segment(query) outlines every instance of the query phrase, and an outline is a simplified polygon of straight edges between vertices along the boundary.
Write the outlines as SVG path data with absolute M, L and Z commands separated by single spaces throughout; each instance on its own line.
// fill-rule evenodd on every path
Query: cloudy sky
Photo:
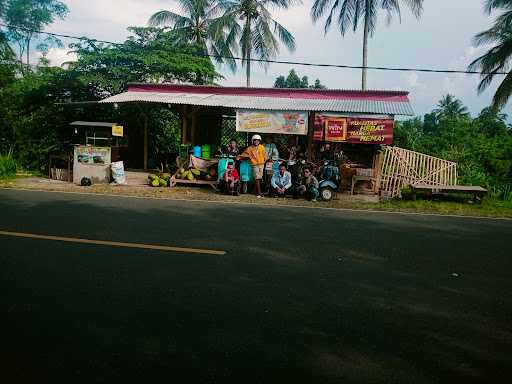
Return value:
M 425 0 L 423 17 L 418 21 L 404 8 L 401 24 L 396 18 L 388 27 L 383 19 L 379 24 L 375 36 L 371 39 L 369 49 L 369 65 L 395 67 L 420 67 L 450 69 L 465 69 L 469 63 L 484 51 L 472 45 L 472 36 L 492 25 L 492 17 L 483 14 L 483 0 Z M 46 30 L 53 32 L 91 37 L 112 41 L 122 41 L 127 35 L 126 27 L 145 25 L 151 14 L 162 9 L 178 10 L 174 0 L 64 0 L 71 12 L 64 21 L 58 21 Z M 335 27 L 325 36 L 323 32 L 323 23 L 313 24 L 309 15 L 312 0 L 303 0 L 303 4 L 286 11 L 274 11 L 275 18 L 293 33 L 297 42 L 297 49 L 291 53 L 282 48 L 278 58 L 283 60 L 354 65 L 361 65 L 362 33 L 349 33 L 343 39 Z M 478 75 L 455 75 L 369 71 L 369 87 L 373 89 L 404 89 L 411 92 L 411 98 L 417 114 L 423 114 L 431 110 L 443 94 L 452 93 L 462 100 L 474 115 L 490 103 L 495 85 L 486 93 L 477 95 Z M 300 76 L 307 75 L 311 81 L 317 78 L 330 88 L 360 88 L 360 72 L 356 70 L 294 66 Z M 253 86 L 271 86 L 278 75 L 287 73 L 291 69 L 289 65 L 272 64 L 266 69 L 255 65 L 253 73 Z M 225 76 L 224 85 L 244 85 L 243 71 L 239 69 L 238 73 L 222 72 Z M 48 56 L 54 64 L 69 60 L 65 49 L 52 49 Z M 511 113 L 509 104 L 504 112 Z

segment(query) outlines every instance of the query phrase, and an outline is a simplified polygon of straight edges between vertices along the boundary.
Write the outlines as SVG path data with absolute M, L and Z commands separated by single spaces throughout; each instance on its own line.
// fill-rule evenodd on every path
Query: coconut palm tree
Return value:
M 367 87 L 367 74 L 368 52 L 368 40 L 375 32 L 379 11 L 382 10 L 386 12 L 388 24 L 394 15 L 401 17 L 401 0 L 314 0 L 311 10 L 311 16 L 314 23 L 326 15 L 328 15 L 325 21 L 324 32 L 327 33 L 331 25 L 334 17 L 335 18 L 342 36 L 350 29 L 357 30 L 361 23 L 363 24 L 363 54 L 362 87 L 364 91 Z M 411 10 L 414 15 L 419 18 L 422 11 L 423 0 L 402 0 Z
M 228 57 L 232 57 L 232 52 L 225 43 L 225 39 L 221 30 L 215 30 L 212 25 L 216 18 L 220 13 L 220 9 L 217 5 L 214 0 L 175 0 L 178 4 L 182 14 L 180 14 L 167 10 L 162 10 L 152 15 L 149 20 L 149 26 L 158 27 L 156 26 L 171 28 L 175 31 L 178 41 L 186 43 L 194 43 L 203 47 L 206 54 L 211 54 L 218 63 L 226 63 L 234 70 L 236 62 Z
M 467 107 L 463 104 L 461 100 L 450 94 L 447 94 L 440 99 L 437 105 L 437 108 L 433 112 L 435 113 L 437 120 L 443 120 L 448 119 L 453 120 L 467 118 L 470 116 Z
M 274 57 L 279 51 L 279 41 L 292 52 L 295 48 L 295 40 L 290 32 L 273 18 L 269 10 L 271 7 L 276 8 L 287 9 L 292 5 L 300 2 L 298 0 L 219 0 L 219 6 L 223 11 L 223 15 L 215 22 L 216 30 L 225 32 L 226 44 L 234 50 L 241 52 L 242 60 L 242 65 L 246 67 L 246 85 L 250 88 L 251 72 L 251 59 L 258 59 L 265 60 Z
M 476 35 L 473 42 L 477 46 L 481 46 L 494 45 L 486 53 L 472 62 L 469 67 L 470 70 L 477 70 L 482 72 L 482 79 L 478 87 L 478 92 L 481 93 L 490 86 L 498 72 L 508 72 L 497 89 L 494 95 L 491 107 L 496 111 L 501 110 L 507 103 L 512 93 L 512 72 L 509 72 L 512 61 L 512 0 L 487 0 L 485 6 L 485 11 L 489 14 L 494 11 L 503 11 L 496 19 L 493 26 L 489 29 Z

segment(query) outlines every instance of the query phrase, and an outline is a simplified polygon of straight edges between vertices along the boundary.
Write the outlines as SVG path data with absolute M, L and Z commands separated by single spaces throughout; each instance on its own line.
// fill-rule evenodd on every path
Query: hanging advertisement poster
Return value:
M 325 119 L 324 123 L 325 137 L 325 141 L 336 142 L 344 142 L 347 140 L 348 120 L 347 118 L 335 118 L 331 119 Z
M 342 142 L 356 144 L 392 144 L 393 140 L 394 120 L 392 117 L 382 116 L 373 117 L 361 116 L 347 116 L 332 114 L 316 114 L 313 139 L 319 141 L 323 141 Z
M 236 130 L 241 132 L 262 133 L 285 134 L 302 135 L 306 135 L 308 130 L 308 113 L 301 111 L 289 111 L 285 112 L 279 111 L 259 111 L 237 110 L 236 121 Z

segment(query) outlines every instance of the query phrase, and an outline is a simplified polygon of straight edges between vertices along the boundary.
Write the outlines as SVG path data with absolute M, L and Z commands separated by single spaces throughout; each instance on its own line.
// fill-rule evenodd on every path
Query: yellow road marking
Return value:
M 225 255 L 226 251 L 217 250 L 192 248 L 176 247 L 170 246 L 136 243 L 119 242 L 68 237 L 45 235 L 7 231 L 0 231 L 0 235 L 6 236 L 26 238 L 57 241 L 75 243 L 88 244 L 108 246 L 129 248 L 144 249 L 156 250 L 173 252 L 192 253 L 216 255 Z

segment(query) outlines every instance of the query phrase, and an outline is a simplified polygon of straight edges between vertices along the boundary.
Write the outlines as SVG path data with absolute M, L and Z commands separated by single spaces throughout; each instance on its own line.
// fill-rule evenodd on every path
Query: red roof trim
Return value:
M 401 91 L 371 90 L 372 91 L 343 90 L 290 89 L 276 88 L 257 88 L 235 87 L 204 86 L 188 85 L 159 84 L 129 84 L 128 91 L 133 92 L 185 93 L 208 94 L 236 96 L 268 97 L 277 98 L 306 99 L 334 99 L 345 100 L 350 99 L 395 102 L 409 102 L 408 96 L 409 92 Z

